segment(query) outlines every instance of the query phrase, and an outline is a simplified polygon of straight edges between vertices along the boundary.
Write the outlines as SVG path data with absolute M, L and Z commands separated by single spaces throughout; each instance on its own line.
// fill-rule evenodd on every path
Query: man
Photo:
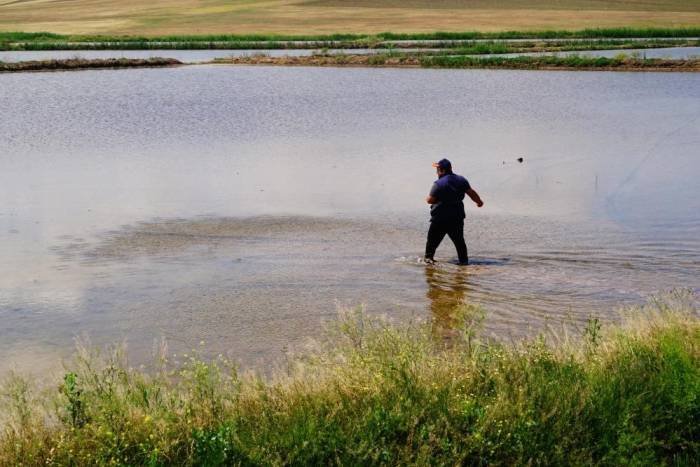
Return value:
M 451 162 L 445 158 L 433 164 L 437 171 L 438 179 L 434 183 L 426 200 L 431 206 L 431 223 L 429 228 L 425 254 L 425 262 L 433 265 L 435 251 L 447 233 L 457 249 L 460 264 L 464 265 L 468 264 L 468 254 L 463 232 L 465 213 L 463 201 L 465 194 L 479 207 L 483 206 L 483 202 L 476 191 L 472 189 L 468 181 L 463 177 L 453 173 Z

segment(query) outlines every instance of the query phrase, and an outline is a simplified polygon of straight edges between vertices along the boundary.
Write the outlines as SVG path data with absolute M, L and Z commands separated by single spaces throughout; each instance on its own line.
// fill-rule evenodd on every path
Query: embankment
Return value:
M 74 58 L 76 59 L 32 61 L 12 62 L 0 62 L 0 72 L 54 71 L 90 69 L 111 68 L 127 68 L 160 67 L 182 65 L 183 63 L 178 60 L 170 58 L 158 58 L 136 59 L 123 58 L 101 59 L 88 59 Z
M 562 57 L 552 56 L 533 57 L 529 56 L 507 57 L 490 56 L 486 57 L 479 57 L 460 55 L 433 55 L 392 53 L 386 54 L 353 55 L 349 54 L 324 54 L 294 57 L 290 56 L 274 57 L 263 55 L 257 55 L 217 59 L 213 63 L 224 64 L 257 65 L 308 66 L 406 67 L 447 68 L 514 69 L 541 70 L 588 70 L 611 71 L 683 71 L 696 72 L 700 71 L 700 60 L 648 59 L 622 56 L 613 58 L 573 56 Z

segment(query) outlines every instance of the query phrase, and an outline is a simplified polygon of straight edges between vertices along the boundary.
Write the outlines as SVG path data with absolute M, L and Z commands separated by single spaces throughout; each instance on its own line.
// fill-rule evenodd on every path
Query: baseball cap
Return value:
M 440 168 L 444 170 L 451 169 L 451 163 L 448 159 L 444 158 L 440 160 L 440 161 L 432 163 L 432 167 L 436 168 Z

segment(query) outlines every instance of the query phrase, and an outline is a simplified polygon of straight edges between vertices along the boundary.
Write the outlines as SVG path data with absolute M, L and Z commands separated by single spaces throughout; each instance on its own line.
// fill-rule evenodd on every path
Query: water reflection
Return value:
M 451 267 L 440 265 L 425 267 L 425 277 L 427 288 L 426 296 L 428 298 L 432 321 L 432 331 L 435 338 L 448 341 L 456 336 L 458 320 L 458 309 L 459 305 L 466 303 L 469 287 L 467 267 Z

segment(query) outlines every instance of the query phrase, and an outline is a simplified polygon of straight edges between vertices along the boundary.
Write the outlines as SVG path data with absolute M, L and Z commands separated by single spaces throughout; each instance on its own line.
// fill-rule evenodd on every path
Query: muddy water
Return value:
M 145 360 L 165 337 L 173 353 L 200 347 L 208 354 L 225 353 L 248 364 L 263 365 L 321 332 L 321 323 L 335 316 L 337 306 L 366 305 L 368 310 L 402 319 L 415 316 L 446 321 L 448 308 L 462 300 L 482 304 L 488 313 L 487 331 L 503 338 L 518 337 L 562 320 L 581 324 L 591 315 L 612 318 L 614 306 L 643 302 L 649 295 L 676 287 L 700 289 L 700 160 L 700 75 L 679 73 L 599 73 L 200 66 L 192 68 L 0 75 L 0 345 L 2 370 L 14 367 L 34 371 L 55 367 L 59 359 L 70 354 L 75 336 L 87 336 L 94 345 L 126 341 L 134 361 Z M 462 269 L 450 263 L 455 254 L 448 240 L 438 250 L 439 265 L 428 269 L 420 262 L 429 212 L 423 200 L 434 178 L 429 162 L 446 155 L 484 197 L 485 208 L 468 207 L 466 236 L 474 266 Z

